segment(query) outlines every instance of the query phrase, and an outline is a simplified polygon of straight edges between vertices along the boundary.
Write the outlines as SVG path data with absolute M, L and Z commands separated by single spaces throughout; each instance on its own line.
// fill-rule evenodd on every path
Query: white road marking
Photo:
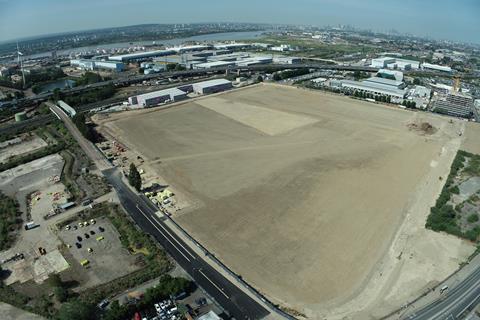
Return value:
M 187 248 L 184 247 L 172 234 L 160 223 L 158 223 L 159 226 L 176 242 L 177 242 L 178 245 L 182 247 L 185 251 L 186 252 L 195 260 L 196 259 L 195 256 L 192 255 Z
M 218 291 L 219 291 L 228 299 L 230 299 L 228 295 L 223 292 L 224 291 L 209 278 L 204 274 L 202 270 L 198 270 L 214 287 L 215 287 Z
M 170 240 L 157 226 L 139 207 L 137 203 L 136 207 L 145 217 L 166 239 L 188 262 L 190 262 L 190 259 Z

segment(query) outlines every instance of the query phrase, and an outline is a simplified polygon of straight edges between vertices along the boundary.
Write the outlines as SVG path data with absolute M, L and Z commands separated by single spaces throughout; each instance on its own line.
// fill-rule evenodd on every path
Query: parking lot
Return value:
M 79 223 L 84 221 L 78 220 L 70 224 L 69 230 L 65 227 L 58 231 L 58 235 L 71 253 L 71 258 L 67 254 L 67 259 L 74 269 L 80 272 L 70 272 L 68 276 L 74 278 L 82 277 L 82 287 L 85 288 L 104 283 L 137 270 L 141 266 L 135 265 L 136 257 L 130 254 L 127 249 L 123 248 L 119 238 L 119 234 L 107 218 L 103 218 L 95 219 L 95 224 L 91 224 L 89 219 L 87 226 L 80 227 Z

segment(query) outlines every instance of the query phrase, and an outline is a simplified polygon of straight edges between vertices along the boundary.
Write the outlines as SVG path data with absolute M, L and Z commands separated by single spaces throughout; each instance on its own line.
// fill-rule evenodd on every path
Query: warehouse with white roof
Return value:
M 176 51 L 172 50 L 156 50 L 154 51 L 139 52 L 127 54 L 111 56 L 109 56 L 108 59 L 114 61 L 120 61 L 124 62 L 135 61 L 143 61 L 154 57 L 171 55 L 176 53 Z
M 209 94 L 219 92 L 233 88 L 232 87 L 232 82 L 225 79 L 216 79 L 212 80 L 195 83 L 193 85 L 193 91 L 198 94 Z
M 145 107 L 148 107 L 171 101 L 172 102 L 178 101 L 187 97 L 187 93 L 177 88 L 169 88 L 171 89 L 166 89 L 158 91 L 151 92 L 135 96 L 133 96 L 128 98 L 129 104 L 133 105 L 137 105 Z

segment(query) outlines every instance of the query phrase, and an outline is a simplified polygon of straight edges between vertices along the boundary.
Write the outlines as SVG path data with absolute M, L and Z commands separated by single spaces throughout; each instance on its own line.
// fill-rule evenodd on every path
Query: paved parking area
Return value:
M 63 230 L 59 231 L 58 235 L 65 245 L 71 245 L 69 250 L 74 260 L 74 264 L 80 265 L 81 261 L 88 260 L 88 265 L 78 270 L 84 270 L 87 276 L 82 286 L 86 288 L 110 281 L 114 279 L 132 272 L 140 268 L 135 263 L 136 257 L 130 254 L 127 249 L 123 248 L 119 238 L 119 234 L 107 218 L 99 218 L 94 225 L 90 225 L 85 227 L 78 227 L 79 220 L 75 222 L 77 229 Z M 103 232 L 99 231 L 99 227 L 104 228 Z M 103 237 L 103 240 L 97 240 L 98 237 Z M 92 252 L 88 252 L 88 248 L 91 248 Z M 77 248 L 76 243 L 82 247 Z M 82 237 L 80 242 L 77 237 Z M 93 230 L 94 234 L 90 234 Z M 72 228 L 75 225 L 71 224 Z

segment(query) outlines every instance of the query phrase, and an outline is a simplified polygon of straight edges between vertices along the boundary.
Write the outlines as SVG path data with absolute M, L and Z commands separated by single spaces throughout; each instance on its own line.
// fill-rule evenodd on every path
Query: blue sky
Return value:
M 348 24 L 358 27 L 381 31 L 395 29 L 399 31 L 437 38 L 480 43 L 480 0 L 257 0 L 184 0 L 174 1 L 152 0 L 0 0 L 0 41 L 36 35 L 114 26 L 121 26 L 145 23 L 177 23 L 222 21 L 308 24 L 321 26 L 328 25 Z

